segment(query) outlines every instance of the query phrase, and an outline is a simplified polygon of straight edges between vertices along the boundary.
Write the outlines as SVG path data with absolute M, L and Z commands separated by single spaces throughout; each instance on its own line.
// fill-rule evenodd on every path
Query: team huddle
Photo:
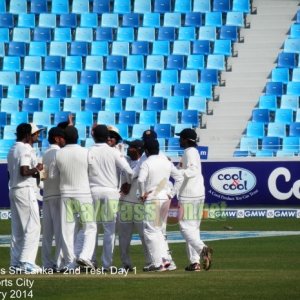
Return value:
M 177 196 L 180 214 L 179 221 L 180 230 L 186 242 L 187 255 L 190 263 L 184 270 L 193 271 L 207 270 L 211 267 L 212 251 L 200 238 L 200 224 L 205 192 L 199 153 L 196 148 L 197 142 L 197 133 L 188 127 L 179 133 L 180 145 L 184 150 L 182 160 L 177 168 L 160 149 L 156 133 L 151 130 L 146 130 L 140 140 L 124 141 L 127 145 L 126 154 L 118 130 L 112 126 L 94 125 L 91 133 L 95 143 L 89 149 L 78 145 L 78 131 L 73 125 L 64 123 L 50 129 L 48 133 L 49 148 L 43 153 L 42 161 L 38 160 L 33 145 L 37 142 L 41 129 L 34 124 L 23 123 L 17 126 L 16 134 L 17 138 L 8 155 L 9 191 L 12 229 L 10 257 L 10 268 L 26 273 L 39 273 L 43 270 L 58 272 L 80 268 L 92 270 L 101 265 L 104 272 L 109 272 L 113 267 L 113 258 L 116 231 L 118 233 L 122 270 L 132 271 L 134 267 L 129 254 L 132 233 L 137 230 L 142 243 L 145 262 L 144 272 L 176 270 L 176 265 L 169 250 L 166 231 L 168 212 L 172 197 Z M 38 187 L 43 189 L 42 248 L 42 268 L 36 264 L 41 229 L 39 209 L 36 193 Z M 101 260 L 97 261 L 98 231 L 101 225 L 103 229 L 103 244 Z M 55 241 L 55 254 L 52 250 L 53 237 Z

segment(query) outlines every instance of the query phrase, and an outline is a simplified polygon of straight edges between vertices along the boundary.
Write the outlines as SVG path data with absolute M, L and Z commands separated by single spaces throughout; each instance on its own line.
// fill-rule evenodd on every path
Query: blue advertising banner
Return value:
M 256 206 L 279 206 L 283 207 L 292 206 L 300 206 L 300 161 L 236 161 L 216 162 L 202 161 L 202 167 L 206 190 L 206 203 L 210 204 L 217 203 L 224 203 L 226 207 L 240 207 L 245 206 L 249 207 Z M 0 164 L 0 207 L 4 208 L 9 207 L 7 165 L 5 164 Z
M 234 162 L 203 162 L 202 164 L 206 190 L 206 203 L 226 202 L 227 206 L 291 206 L 300 206 L 300 162 L 296 161 L 252 161 Z

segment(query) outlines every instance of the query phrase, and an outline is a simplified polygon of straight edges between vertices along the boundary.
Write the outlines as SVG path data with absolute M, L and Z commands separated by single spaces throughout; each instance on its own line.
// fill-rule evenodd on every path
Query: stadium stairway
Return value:
M 200 144 L 209 147 L 208 156 L 209 159 L 220 159 L 232 157 L 234 151 L 238 145 L 241 137 L 251 116 L 252 109 L 257 105 L 259 96 L 263 94 L 263 90 L 265 86 L 272 69 L 276 64 L 276 60 L 297 10 L 300 1 L 292 0 L 253 0 L 253 7 L 257 8 L 257 13 L 248 15 L 247 20 L 250 24 L 250 28 L 241 28 L 240 37 L 245 42 L 240 42 L 235 44 L 234 50 L 238 52 L 238 56 L 229 58 L 228 64 L 233 70 L 229 72 L 222 72 L 222 80 L 225 80 L 225 86 L 219 86 L 215 88 L 215 99 L 217 95 L 218 101 L 210 101 L 210 109 L 213 113 L 208 115 L 204 121 L 205 128 L 199 128 L 198 133 L 200 136 Z

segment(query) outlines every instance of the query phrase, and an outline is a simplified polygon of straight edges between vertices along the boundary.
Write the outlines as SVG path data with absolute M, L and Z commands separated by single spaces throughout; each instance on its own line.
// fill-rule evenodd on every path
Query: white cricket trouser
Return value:
M 62 239 L 61 243 L 62 247 L 62 251 L 65 262 L 66 265 L 75 261 L 76 257 L 74 249 L 74 241 L 76 237 L 79 225 L 81 227 L 82 231 L 83 238 L 82 247 L 79 257 L 85 260 L 91 260 L 94 250 L 97 229 L 96 224 L 94 217 L 94 210 L 93 201 L 91 197 L 78 197 L 76 198 L 62 197 L 61 202 L 61 221 Z
M 140 203 L 133 203 L 120 201 L 120 206 L 118 218 L 118 226 L 119 240 L 120 256 L 123 266 L 128 266 L 132 267 L 132 263 L 130 258 L 129 251 L 132 235 L 135 227 L 138 232 L 143 248 L 145 260 L 145 264 L 147 265 L 151 263 L 151 259 L 148 252 L 145 241 L 144 236 L 144 232 L 143 219 L 140 219 L 139 216 L 135 215 L 135 208 L 134 210 L 135 205 L 144 206 Z M 127 214 L 123 213 L 124 212 L 128 212 Z
M 51 268 L 55 265 L 60 267 L 62 263 L 61 238 L 61 198 L 59 197 L 57 198 L 47 199 L 43 201 L 43 227 L 42 250 L 42 263 L 45 268 Z M 55 239 L 55 255 L 53 259 L 52 253 L 52 249 L 53 235 Z
M 92 194 L 95 206 L 96 216 L 96 222 L 102 224 L 103 228 L 103 246 L 101 259 L 102 261 L 102 265 L 104 268 L 108 268 L 112 266 L 115 241 L 116 222 L 118 209 L 119 197 L 120 196 L 118 190 L 110 189 L 104 189 L 96 188 L 92 190 Z
M 165 220 L 164 208 L 166 207 L 167 202 L 169 206 L 169 199 L 160 199 L 158 200 L 150 199 L 145 201 L 145 211 L 144 230 L 144 234 L 145 242 L 147 246 L 152 263 L 157 267 L 161 266 L 163 262 L 163 258 L 166 252 L 166 248 L 165 245 L 166 241 L 163 232 L 163 228 Z
M 21 188 L 11 189 L 9 193 L 11 208 L 11 226 L 12 230 L 10 256 L 11 254 L 11 265 L 15 266 L 19 264 L 19 262 L 27 262 L 35 264 L 35 262 L 39 244 L 40 233 L 41 229 L 38 203 L 36 199 L 34 188 L 30 187 L 25 187 Z
M 164 260 L 173 261 L 167 240 L 167 234 L 166 230 L 167 224 L 168 213 L 171 202 L 171 199 L 163 204 L 164 208 L 163 209 L 163 216 L 162 233 L 164 237 L 164 243 L 161 245 L 162 257 Z
M 190 263 L 198 262 L 198 257 L 201 253 L 204 246 L 206 246 L 204 242 L 200 238 L 200 226 L 203 209 L 204 202 L 204 198 L 197 200 L 187 200 L 179 199 L 180 205 L 183 210 L 183 216 L 179 222 L 180 230 L 187 244 L 187 253 Z

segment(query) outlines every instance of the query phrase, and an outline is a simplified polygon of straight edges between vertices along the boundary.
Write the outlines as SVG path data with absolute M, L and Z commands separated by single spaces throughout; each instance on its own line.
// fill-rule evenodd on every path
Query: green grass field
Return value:
M 298 299 L 300 294 L 300 261 L 299 257 L 300 243 L 300 236 L 285 236 L 283 237 L 273 237 L 215 241 L 209 243 L 214 249 L 214 256 L 213 265 L 211 271 L 191 272 L 185 272 L 184 267 L 188 264 L 184 244 L 170 244 L 178 269 L 172 272 L 154 273 L 146 273 L 142 272 L 143 262 L 143 256 L 140 246 L 132 246 L 131 250 L 132 258 L 137 268 L 136 274 L 131 273 L 127 276 L 117 275 L 88 275 L 84 274 L 76 275 L 0 275 L 0 300 L 4 299 L 1 293 L 8 292 L 5 299 L 11 299 L 12 291 L 17 289 L 30 291 L 30 288 L 16 287 L 18 278 L 27 278 L 35 281 L 32 288 L 33 296 L 26 299 L 143 299 L 197 299 L 201 298 L 218 299 Z M 230 226 L 235 230 L 278 230 L 287 231 L 300 229 L 299 220 L 295 219 L 229 219 L 216 221 L 210 220 L 204 220 L 202 224 L 202 230 L 225 230 L 224 227 Z M 0 248 L 0 268 L 7 269 L 9 262 L 9 248 Z M 8 234 L 10 225 L 8 221 L 0 221 L 0 234 Z M 114 265 L 120 266 L 118 246 L 116 248 Z M 167 228 L 171 231 L 179 229 L 175 225 L 171 225 Z M 11 280 L 13 287 L 5 286 L 5 281 Z M 100 256 L 101 248 L 98 248 L 98 259 Z M 26 298 L 24 293 L 20 299 Z

